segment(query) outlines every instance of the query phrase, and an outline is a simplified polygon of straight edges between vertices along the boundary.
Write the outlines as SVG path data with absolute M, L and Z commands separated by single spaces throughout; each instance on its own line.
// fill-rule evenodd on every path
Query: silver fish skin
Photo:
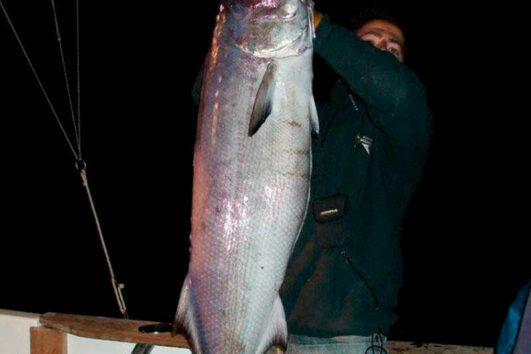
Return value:
M 319 130 L 311 86 L 312 78 L 313 3 L 309 0 L 223 0 L 220 6 L 211 46 L 205 62 L 194 156 L 191 249 L 189 270 L 181 291 L 175 322 L 189 333 L 195 353 L 262 353 L 275 344 L 284 348 L 287 343 L 287 327 L 283 308 L 278 292 L 283 280 L 288 260 L 301 229 L 308 207 L 311 169 L 311 132 Z

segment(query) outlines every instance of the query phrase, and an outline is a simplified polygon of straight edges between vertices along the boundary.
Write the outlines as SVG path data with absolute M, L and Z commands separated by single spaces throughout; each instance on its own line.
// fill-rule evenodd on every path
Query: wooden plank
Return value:
M 428 353 L 441 354 L 490 354 L 494 353 L 494 348 L 453 345 L 449 345 L 428 343 L 400 342 L 396 341 L 388 341 L 387 344 L 389 352 L 395 354 L 424 354 Z
M 44 327 L 87 338 L 117 341 L 122 342 L 151 344 L 183 348 L 189 348 L 189 344 L 184 336 L 179 334 L 173 337 L 170 333 L 150 334 L 138 332 L 138 328 L 144 325 L 156 324 L 158 322 L 152 322 L 99 317 L 86 316 L 52 313 L 46 313 L 40 317 L 40 322 Z
M 67 354 L 67 334 L 60 331 L 55 330 L 41 327 L 30 327 L 31 354 Z
M 40 316 L 40 323 L 44 326 L 48 328 L 83 337 L 123 342 L 151 344 L 183 348 L 190 348 L 189 344 L 184 336 L 180 334 L 172 337 L 170 333 L 152 334 L 146 334 L 138 331 L 139 327 L 145 325 L 156 324 L 156 322 L 139 321 L 100 317 L 85 316 L 53 313 L 48 313 Z M 492 348 L 426 343 L 401 342 L 395 341 L 388 341 L 387 344 L 390 353 L 403 354 L 424 354 L 428 353 L 443 354 L 451 354 L 455 353 L 464 354 L 491 354 L 495 352 Z

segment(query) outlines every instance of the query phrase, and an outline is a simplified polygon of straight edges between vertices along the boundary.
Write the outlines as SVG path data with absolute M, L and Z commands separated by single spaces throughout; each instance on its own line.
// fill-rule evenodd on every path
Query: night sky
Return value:
M 526 88 L 518 89 L 517 83 L 524 80 L 524 56 L 504 37 L 504 27 L 518 9 L 500 5 L 494 9 L 463 8 L 462 2 L 394 3 L 408 23 L 408 64 L 418 75 L 426 87 L 435 122 L 435 133 L 424 176 L 404 219 L 403 240 L 405 276 L 398 309 L 400 317 L 391 337 L 403 340 L 493 346 L 507 310 L 518 290 L 529 280 L 529 249 L 523 246 L 528 230 L 528 204 L 526 140 Z M 88 166 L 89 180 L 118 280 L 125 283 L 124 295 L 131 318 L 171 322 L 175 312 L 181 285 L 187 270 L 190 223 L 193 148 L 197 112 L 189 92 L 209 45 L 217 9 L 217 1 L 179 2 L 81 2 L 81 115 L 83 156 Z M 0 243 L 0 308 L 40 313 L 55 312 L 120 317 L 87 199 L 72 155 L 5 20 L 0 13 L 0 136 L 2 225 Z M 73 133 L 50 3 L 45 1 L 3 0 L 5 5 L 71 138 Z M 75 92 L 75 1 L 56 0 L 70 78 Z M 342 1 L 318 1 L 315 8 L 339 20 L 367 5 L 367 1 L 345 6 Z

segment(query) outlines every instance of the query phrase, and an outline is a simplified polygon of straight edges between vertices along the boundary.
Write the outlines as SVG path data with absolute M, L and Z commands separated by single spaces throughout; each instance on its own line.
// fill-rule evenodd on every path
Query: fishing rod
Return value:
M 76 161 L 75 166 L 80 174 L 82 184 L 85 190 L 89 202 L 101 245 L 106 261 L 111 281 L 118 307 L 124 319 L 128 319 L 127 309 L 122 292 L 125 284 L 117 282 L 110 257 L 96 210 L 95 204 L 90 189 L 87 174 L 87 166 L 82 156 L 81 141 L 81 115 L 80 72 L 80 41 L 79 0 L 76 0 L 76 69 L 77 103 L 77 115 L 75 111 L 69 83 L 70 83 L 64 53 L 61 34 L 55 4 L 55 0 L 51 0 L 51 4 L 54 18 L 56 35 L 59 48 L 64 79 L 69 103 L 70 113 L 74 129 L 75 141 L 75 146 L 71 141 L 43 84 L 7 11 L 2 0 L 0 0 L 0 7 L 18 44 L 45 99 Z

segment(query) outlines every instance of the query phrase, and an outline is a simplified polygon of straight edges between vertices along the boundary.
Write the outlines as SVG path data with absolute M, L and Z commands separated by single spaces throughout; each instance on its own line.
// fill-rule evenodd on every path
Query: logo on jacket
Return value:
M 369 137 L 358 134 L 355 139 L 355 146 L 359 146 L 359 145 L 363 146 L 363 147 L 367 153 L 368 154 L 370 155 L 370 149 L 372 145 L 373 141 L 373 139 L 369 138 Z

